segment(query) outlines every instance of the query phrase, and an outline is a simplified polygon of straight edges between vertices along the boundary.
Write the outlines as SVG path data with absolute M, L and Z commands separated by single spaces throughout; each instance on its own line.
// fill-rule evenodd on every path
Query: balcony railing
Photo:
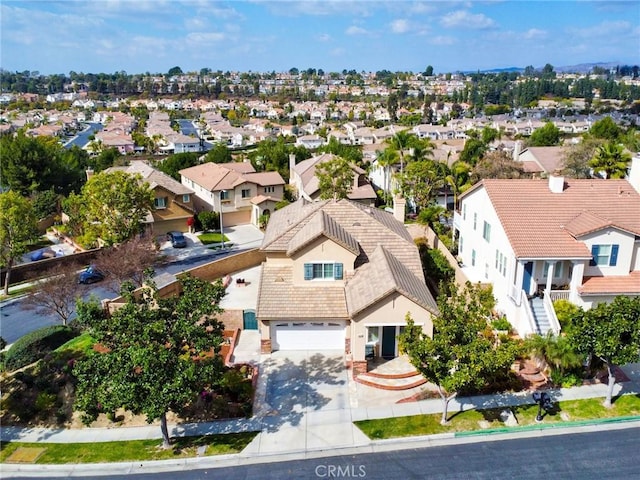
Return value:
M 562 299 L 565 300 L 569 300 L 570 298 L 570 290 L 550 290 L 549 295 L 551 302 Z
M 558 335 L 560 331 L 560 325 L 553 305 L 553 301 L 551 295 L 544 294 L 543 299 L 543 304 L 552 330 L 554 335 Z

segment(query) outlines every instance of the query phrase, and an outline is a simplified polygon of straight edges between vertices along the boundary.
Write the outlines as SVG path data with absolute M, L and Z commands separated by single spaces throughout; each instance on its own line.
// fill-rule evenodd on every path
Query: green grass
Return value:
M 222 242 L 220 233 L 210 232 L 206 232 L 208 233 L 203 233 L 197 236 L 204 245 L 215 244 L 219 244 Z M 225 234 L 224 239 L 225 243 L 229 240 Z
M 449 412 L 449 423 L 444 426 L 440 424 L 441 414 L 419 415 L 411 416 L 358 421 L 354 423 L 371 439 L 382 439 L 412 436 L 473 431 L 506 427 L 500 419 L 500 413 L 508 407 L 483 410 L 469 410 L 462 412 Z M 559 424 L 569 422 L 620 417 L 640 416 L 640 395 L 625 395 L 615 399 L 613 408 L 607 409 L 602 404 L 604 398 L 598 398 L 560 402 L 555 404 L 555 408 L 543 418 L 543 424 Z M 524 405 L 511 408 L 520 426 L 539 425 L 535 420 L 538 410 L 538 405 Z M 561 415 L 565 416 L 566 420 Z
M 74 356 L 83 355 L 90 351 L 95 343 L 95 339 L 87 333 L 80 334 L 81 335 L 70 340 L 56 349 L 55 352 L 68 354 Z
M 257 434 L 257 432 L 244 432 L 246 433 L 221 434 L 192 437 L 183 437 L 174 439 L 171 448 L 166 450 L 161 448 L 162 441 L 158 439 L 152 440 L 140 440 L 115 442 L 73 443 L 48 443 L 2 442 L 0 453 L 0 462 L 5 463 L 6 459 L 19 447 L 45 447 L 46 451 L 37 459 L 36 464 L 63 464 L 138 461 L 161 460 L 180 458 L 195 457 L 199 446 L 207 446 L 203 455 L 207 456 L 238 453 L 243 450 Z

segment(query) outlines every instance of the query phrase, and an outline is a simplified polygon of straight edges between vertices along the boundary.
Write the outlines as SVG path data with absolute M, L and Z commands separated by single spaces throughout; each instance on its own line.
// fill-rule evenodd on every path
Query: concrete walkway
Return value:
M 254 431 L 260 432 L 241 454 L 214 457 L 210 466 L 236 464 L 242 459 L 268 458 L 272 461 L 313 456 L 345 454 L 368 451 L 377 448 L 399 448 L 419 441 L 426 442 L 425 437 L 388 441 L 371 441 L 352 423 L 359 420 L 441 413 L 442 403 L 439 398 L 399 404 L 393 403 L 364 406 L 359 405 L 358 385 L 351 379 L 350 371 L 344 368 L 344 358 L 340 352 L 276 352 L 260 357 L 260 373 L 252 418 L 170 426 L 170 436 L 182 436 Z M 44 442 L 97 442 L 161 438 L 159 426 L 153 425 L 144 427 L 57 429 L 2 427 L 1 434 L 2 441 Z M 514 406 L 534 403 L 529 392 L 457 398 L 449 403 L 449 414 L 464 410 Z M 602 397 L 606 395 L 607 384 L 596 384 L 548 391 L 554 402 L 558 401 Z M 614 395 L 640 392 L 640 364 L 631 364 L 621 368 L 630 380 L 615 386 Z M 135 463 L 136 468 L 154 468 L 164 470 L 193 463 L 181 461 Z M 13 472 L 36 472 L 42 466 L 2 464 L 3 475 Z M 435 440 L 453 441 L 454 434 L 429 436 L 428 444 Z M 69 465 L 56 467 L 67 474 L 80 466 Z M 101 471 L 97 466 L 84 465 L 96 474 Z M 200 463 L 204 459 L 191 459 Z M 110 466 L 108 472 L 115 473 Z

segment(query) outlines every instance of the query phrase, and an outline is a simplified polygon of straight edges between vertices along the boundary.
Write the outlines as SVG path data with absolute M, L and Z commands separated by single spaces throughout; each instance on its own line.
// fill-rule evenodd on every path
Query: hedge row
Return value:
M 5 368 L 10 371 L 19 369 L 36 361 L 42 358 L 57 348 L 78 335 L 77 331 L 68 326 L 57 325 L 42 328 L 24 335 L 13 344 L 6 353 L 5 360 Z

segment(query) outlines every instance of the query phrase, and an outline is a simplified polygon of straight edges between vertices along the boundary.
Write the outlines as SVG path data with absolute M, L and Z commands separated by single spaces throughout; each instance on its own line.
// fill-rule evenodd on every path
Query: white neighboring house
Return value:
M 627 180 L 567 179 L 551 175 L 548 180 L 533 179 L 521 180 L 482 180 L 460 197 L 460 211 L 454 214 L 454 227 L 458 236 L 458 254 L 463 270 L 472 282 L 492 283 L 498 309 L 506 314 L 508 319 L 521 336 L 560 330 L 552 303 L 560 297 L 587 309 L 601 302 L 611 302 L 617 295 L 640 296 L 640 195 Z

